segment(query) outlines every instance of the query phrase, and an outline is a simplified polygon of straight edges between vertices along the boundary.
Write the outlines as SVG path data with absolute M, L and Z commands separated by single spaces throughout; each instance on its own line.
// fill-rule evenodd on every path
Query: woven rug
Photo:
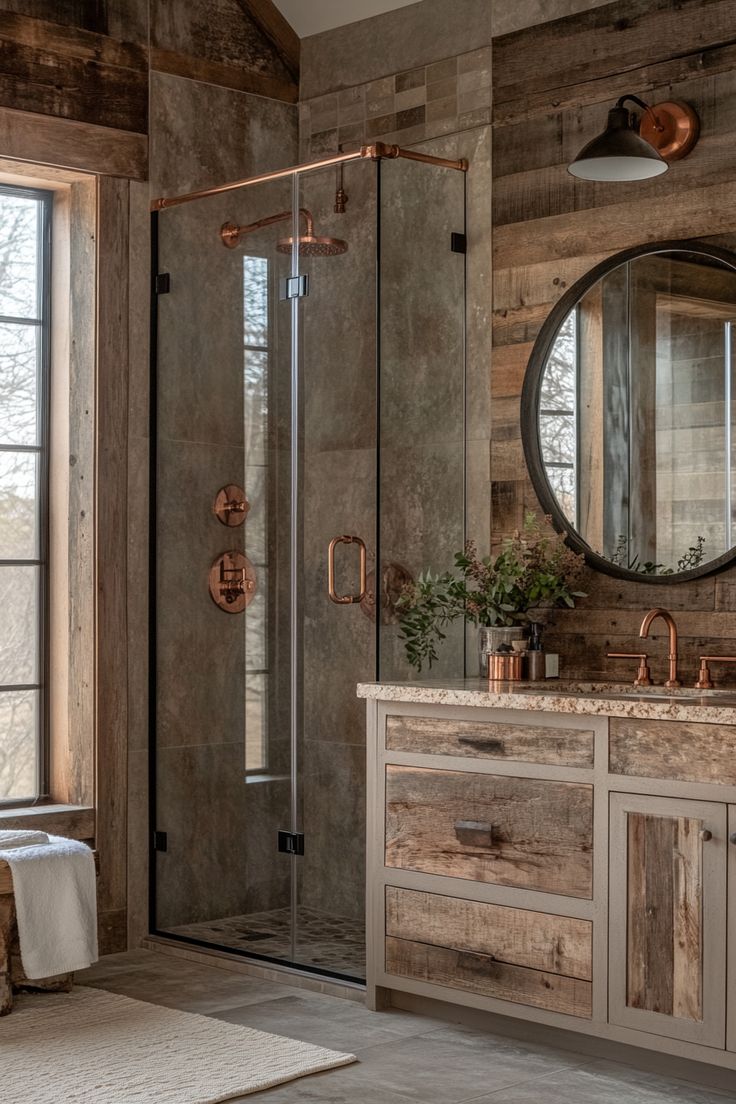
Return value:
M 354 1056 L 186 1012 L 177 1011 L 87 987 L 79 987 L 69 994 L 46 994 L 18 996 L 14 1011 L 0 1020 L 0 1100 L 18 1104 L 210 1104 L 253 1093 L 299 1077 L 351 1063 Z

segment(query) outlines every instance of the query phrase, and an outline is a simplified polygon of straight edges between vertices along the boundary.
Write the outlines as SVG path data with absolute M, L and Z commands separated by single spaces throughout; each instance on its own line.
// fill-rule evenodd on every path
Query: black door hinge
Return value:
M 283 278 L 280 283 L 280 299 L 283 301 L 308 296 L 309 292 L 309 276 L 306 274 Z
M 451 235 L 451 251 L 456 253 L 465 254 L 467 250 L 467 241 L 465 233 L 457 233 L 453 232 Z
M 160 831 L 153 831 L 153 849 L 156 851 L 163 852 L 167 852 L 167 833 Z
M 278 832 L 278 851 L 283 853 L 295 855 L 304 855 L 304 835 L 301 833 L 296 833 L 280 830 Z
M 154 285 L 156 295 L 170 293 L 170 273 L 161 273 L 156 276 Z

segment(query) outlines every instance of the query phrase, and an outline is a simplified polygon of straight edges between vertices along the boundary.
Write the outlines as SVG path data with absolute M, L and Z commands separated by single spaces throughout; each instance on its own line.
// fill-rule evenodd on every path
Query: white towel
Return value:
M 98 958 L 96 909 L 96 875 L 93 851 L 83 843 L 49 834 L 48 843 L 0 850 L 0 858 L 9 864 L 12 874 L 22 965 L 28 980 L 45 978 L 86 968 Z
M 0 830 L 0 850 L 23 847 L 38 844 L 45 844 L 49 842 L 49 838 L 47 834 L 39 831 L 23 830 Z

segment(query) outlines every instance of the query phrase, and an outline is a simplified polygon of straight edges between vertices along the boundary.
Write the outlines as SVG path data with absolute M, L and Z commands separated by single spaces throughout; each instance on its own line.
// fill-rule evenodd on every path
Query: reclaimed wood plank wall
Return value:
M 293 103 L 298 99 L 298 39 L 268 0 L 190 0 L 186 3 L 163 0 L 0 0 L 0 132 L 20 130 L 17 112 L 28 113 L 23 129 L 32 131 L 41 146 L 48 129 L 41 122 L 48 117 L 77 124 L 65 134 L 72 147 L 94 143 L 101 171 L 134 179 L 146 179 L 150 72 L 154 70 Z M 3 152 L 12 156 L 33 156 L 32 151 L 16 150 L 17 136 Z M 75 158 L 74 167 L 95 169 L 95 164 Z M 48 159 L 43 150 L 37 160 Z M 128 155 L 121 160 L 121 147 Z
M 525 509 L 540 509 L 524 464 L 520 424 L 520 396 L 528 357 L 543 321 L 565 289 L 599 261 L 624 248 L 656 239 L 698 237 L 736 248 L 736 168 L 732 154 L 736 124 L 736 0 L 621 0 L 600 8 L 496 38 L 493 46 L 494 118 L 493 246 L 494 250 L 492 397 L 492 531 L 494 544 L 520 526 Z M 588 570 L 584 587 L 589 595 L 575 611 L 556 612 L 550 619 L 545 646 L 562 654 L 562 673 L 569 677 L 630 677 L 625 661 L 607 661 L 606 651 L 640 651 L 638 631 L 643 612 L 658 604 L 672 609 L 679 625 L 682 681 L 695 682 L 697 656 L 705 651 L 732 653 L 736 629 L 736 568 L 722 574 L 683 584 L 660 585 L 622 581 Z M 693 153 L 657 180 L 632 183 L 593 183 L 571 178 L 566 167 L 583 144 L 604 128 L 607 109 L 627 91 L 653 102 L 676 98 L 691 102 L 701 116 L 701 139 Z M 666 640 L 660 630 L 647 644 L 657 681 L 664 680 Z M 735 675 L 719 670 L 722 682 L 733 681 Z

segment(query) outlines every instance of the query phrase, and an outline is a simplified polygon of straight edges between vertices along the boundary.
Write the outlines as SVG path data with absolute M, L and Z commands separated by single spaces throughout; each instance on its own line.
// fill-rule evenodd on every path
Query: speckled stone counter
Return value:
M 685 687 L 673 690 L 655 686 L 638 690 L 629 684 L 568 682 L 560 680 L 549 680 L 543 683 L 495 683 L 491 689 L 484 679 L 463 680 L 371 683 L 358 684 L 358 698 L 429 705 L 490 707 L 570 714 L 697 722 L 716 724 L 736 724 L 736 691 L 696 691 Z

